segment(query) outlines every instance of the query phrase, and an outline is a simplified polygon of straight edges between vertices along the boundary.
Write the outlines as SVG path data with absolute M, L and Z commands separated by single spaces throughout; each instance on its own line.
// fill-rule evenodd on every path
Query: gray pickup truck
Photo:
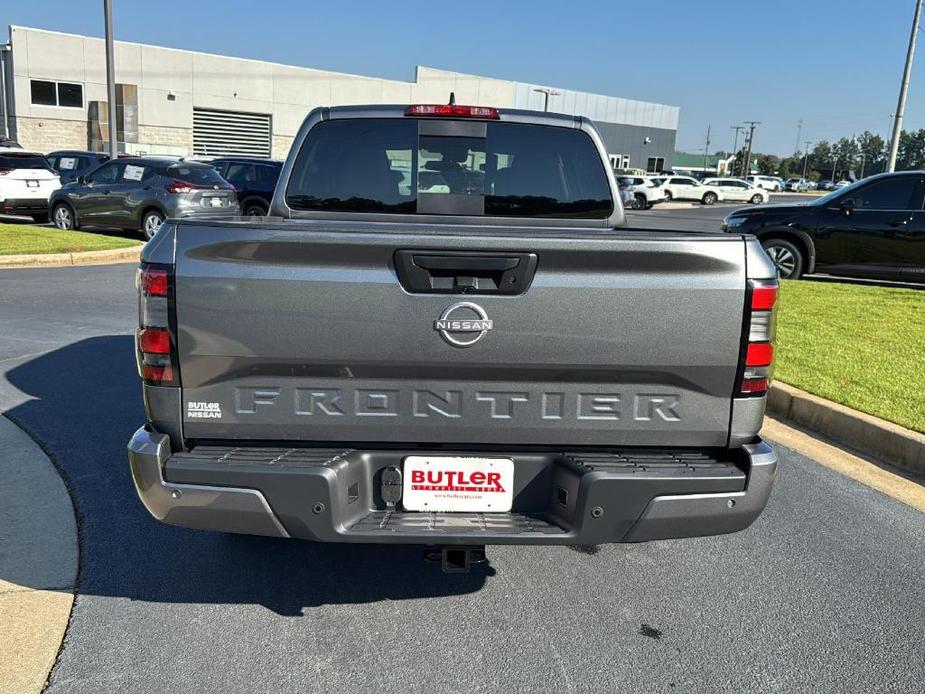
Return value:
M 728 533 L 748 527 L 765 507 L 775 477 L 777 455 L 759 436 L 771 372 L 777 271 L 752 236 L 627 229 L 616 183 L 596 127 L 583 117 L 452 105 L 324 107 L 308 114 L 284 166 L 268 218 L 168 220 L 144 249 L 139 275 L 138 362 L 148 420 L 129 441 L 129 460 L 140 499 L 157 519 L 186 527 L 331 542 L 410 543 L 443 547 L 446 566 L 467 565 L 470 549 L 490 544 L 601 544 Z

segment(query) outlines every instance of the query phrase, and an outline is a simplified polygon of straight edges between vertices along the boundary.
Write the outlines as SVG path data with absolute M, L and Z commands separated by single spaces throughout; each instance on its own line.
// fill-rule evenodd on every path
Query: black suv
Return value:
M 46 157 L 58 175 L 62 185 L 76 181 L 79 176 L 84 174 L 110 159 L 107 153 L 77 150 L 62 150 L 50 153 Z
M 77 229 L 80 225 L 114 227 L 132 231 L 141 230 L 146 238 L 152 238 L 162 222 L 169 217 L 175 218 L 238 215 L 240 210 L 233 187 L 211 166 L 183 159 L 160 157 L 127 157 L 108 161 L 72 183 L 65 185 L 51 195 L 49 206 L 54 224 L 61 230 Z
M 282 166 L 282 162 L 274 160 L 240 156 L 242 157 L 224 157 L 212 160 L 208 163 L 216 168 L 222 177 L 236 188 L 242 216 L 264 216 L 268 213 L 275 188 Z
M 804 274 L 817 272 L 852 277 L 919 282 L 925 281 L 925 171 L 908 171 L 872 176 L 807 203 L 773 205 L 737 210 L 723 220 L 723 231 L 755 234 L 777 267 L 782 278 L 798 278 Z

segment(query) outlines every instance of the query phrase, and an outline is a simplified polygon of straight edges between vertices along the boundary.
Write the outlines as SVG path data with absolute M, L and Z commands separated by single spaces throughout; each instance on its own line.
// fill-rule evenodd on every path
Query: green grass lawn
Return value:
M 62 253 L 116 249 L 139 245 L 140 241 L 136 239 L 77 231 L 61 231 L 52 227 L 41 227 L 25 224 L 0 223 L 0 255 Z
M 802 281 L 783 281 L 778 312 L 775 369 L 776 379 L 814 394 L 921 432 L 925 432 L 925 291 Z

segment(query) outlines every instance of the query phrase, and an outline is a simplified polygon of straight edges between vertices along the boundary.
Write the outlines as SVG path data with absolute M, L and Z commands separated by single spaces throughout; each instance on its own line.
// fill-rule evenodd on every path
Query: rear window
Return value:
M 187 183 L 204 186 L 221 185 L 226 185 L 225 179 L 211 166 L 202 165 L 198 166 L 180 165 L 175 165 L 167 168 L 166 172 L 168 177 Z
M 32 154 L 13 154 L 5 153 L 0 156 L 0 168 L 5 169 L 44 169 L 53 170 L 50 163 L 44 156 Z
M 286 195 L 287 202 L 293 210 L 604 219 L 614 211 L 604 165 L 591 139 L 582 131 L 565 128 L 498 122 L 460 122 L 408 119 L 352 119 L 325 121 L 314 127 L 296 158 Z

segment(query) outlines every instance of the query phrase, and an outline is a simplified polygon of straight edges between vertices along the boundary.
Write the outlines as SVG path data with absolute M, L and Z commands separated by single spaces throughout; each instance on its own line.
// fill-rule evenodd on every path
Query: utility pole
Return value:
M 799 152 L 800 141 L 803 121 L 800 119 L 797 124 L 798 125 L 796 143 L 794 152 Z
M 804 146 L 804 161 L 802 178 L 805 179 L 807 174 L 808 154 L 808 148 L 812 141 L 805 141 Z
M 733 170 L 735 167 L 735 158 L 737 155 L 737 144 L 739 132 L 745 130 L 744 126 L 738 125 L 736 126 L 730 126 L 730 128 L 735 130 L 734 146 L 732 151 L 733 153 Z M 734 169 L 732 173 L 734 176 Z
M 922 11 L 923 0 L 916 0 L 915 9 L 899 95 L 891 139 L 887 170 L 891 172 L 895 171 L 895 167 L 903 118 L 915 49 L 916 40 Z
M 706 174 L 707 168 L 707 163 L 710 143 L 711 143 L 710 137 L 711 131 L 711 124 L 709 124 L 706 133 L 706 138 L 704 152 L 704 162 L 703 164 L 704 174 Z
M 110 157 L 114 159 L 118 156 L 116 104 L 115 70 L 114 59 L 114 45 L 112 19 L 112 0 L 104 0 L 105 29 L 106 63 L 108 106 L 109 149 Z
M 544 112 L 548 111 L 549 97 L 552 95 L 560 95 L 562 92 L 549 88 L 534 88 L 533 91 L 538 92 L 544 94 Z
M 749 133 L 747 143 L 747 153 L 745 159 L 745 172 L 743 173 L 743 177 L 748 176 L 750 172 L 751 162 L 751 154 L 753 145 L 756 126 L 760 124 L 760 122 L 754 121 L 748 121 L 744 122 L 749 126 Z
M 838 182 L 836 180 L 837 177 L 836 174 L 838 159 L 838 154 L 836 151 L 834 154 L 833 168 L 832 179 L 830 179 L 834 182 Z

